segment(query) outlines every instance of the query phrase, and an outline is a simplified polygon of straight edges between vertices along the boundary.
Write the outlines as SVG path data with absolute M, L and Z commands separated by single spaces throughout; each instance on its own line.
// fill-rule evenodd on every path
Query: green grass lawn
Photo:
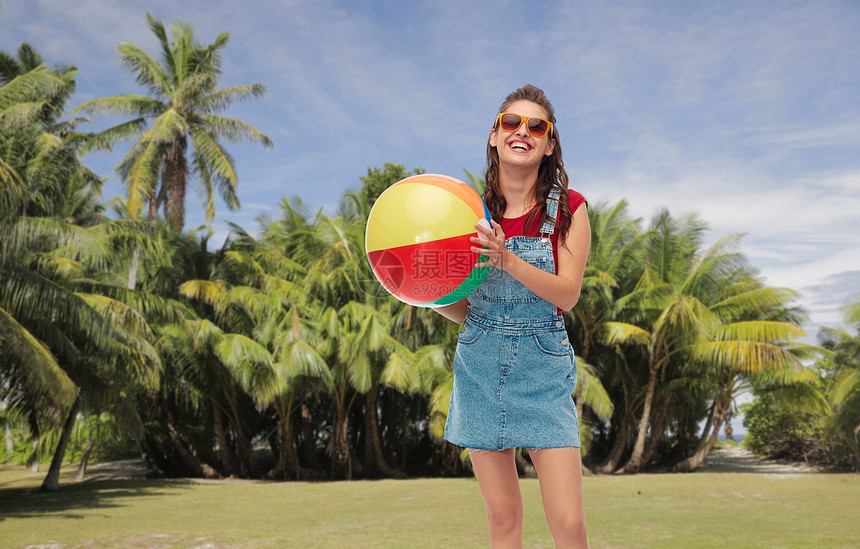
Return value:
M 35 475 L 20 466 L 0 466 L 0 548 L 169 548 L 403 547 L 407 548 L 486 547 L 485 518 L 477 484 L 471 479 L 422 479 L 312 483 L 194 483 L 182 481 L 139 480 L 72 483 L 73 467 L 66 467 L 59 492 L 51 494 L 35 493 L 44 473 Z M 586 514 L 592 547 L 731 548 L 824 547 L 860 548 L 860 475 L 842 474 L 771 475 L 698 473 L 587 477 L 584 482 Z M 538 481 L 527 478 L 521 482 L 525 505 L 524 547 L 554 547 L 541 508 Z

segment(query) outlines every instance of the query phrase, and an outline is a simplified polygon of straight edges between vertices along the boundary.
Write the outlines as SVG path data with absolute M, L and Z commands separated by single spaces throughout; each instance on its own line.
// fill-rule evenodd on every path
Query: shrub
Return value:
M 830 427 L 827 417 L 810 412 L 804 412 L 781 408 L 765 398 L 760 398 L 752 403 L 741 405 L 744 416 L 744 425 L 748 432 L 744 441 L 746 447 L 757 454 L 775 458 L 799 461 L 821 466 L 848 469 L 852 468 L 852 451 Z

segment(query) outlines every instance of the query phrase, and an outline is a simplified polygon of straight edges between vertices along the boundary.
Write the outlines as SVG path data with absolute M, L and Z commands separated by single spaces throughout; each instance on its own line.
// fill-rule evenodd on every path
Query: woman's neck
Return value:
M 506 200 L 506 209 L 502 217 L 515 218 L 525 214 L 533 207 L 536 202 L 534 193 L 537 180 L 538 171 L 533 169 L 525 170 L 506 169 L 502 168 L 499 174 L 499 187 Z

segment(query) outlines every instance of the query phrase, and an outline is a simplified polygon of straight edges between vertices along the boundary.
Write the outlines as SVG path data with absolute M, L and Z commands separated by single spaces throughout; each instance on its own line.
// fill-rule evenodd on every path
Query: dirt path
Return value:
M 119 461 L 95 463 L 88 466 L 85 478 L 86 481 L 146 478 L 147 474 L 147 469 L 144 460 L 137 460 L 136 459 Z
M 743 473 L 774 474 L 778 475 L 818 473 L 822 472 L 820 468 L 803 463 L 791 462 L 756 457 L 746 448 L 727 445 L 721 448 L 712 450 L 701 467 L 696 471 L 711 473 Z
M 803 463 L 790 462 L 756 457 L 745 447 L 727 446 L 712 450 L 701 467 L 696 471 L 708 473 L 747 473 L 785 475 L 818 473 L 823 472 L 820 468 Z M 146 478 L 147 472 L 144 460 L 126 460 L 122 461 L 98 463 L 91 465 L 87 470 L 86 481 L 142 478 Z M 190 479 L 195 482 L 206 483 L 245 482 L 263 482 L 258 480 L 228 479 L 208 480 L 204 479 Z

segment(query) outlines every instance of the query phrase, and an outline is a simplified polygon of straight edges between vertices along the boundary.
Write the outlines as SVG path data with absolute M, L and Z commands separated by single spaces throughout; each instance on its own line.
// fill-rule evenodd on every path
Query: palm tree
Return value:
M 329 365 L 332 376 L 332 384 L 329 389 L 333 402 L 332 432 L 328 449 L 332 462 L 332 475 L 336 478 L 351 478 L 353 461 L 348 438 L 350 410 L 352 406 L 354 390 L 363 395 L 372 388 L 371 362 L 368 354 L 379 349 L 379 317 L 372 308 L 363 304 L 363 289 L 358 283 L 369 278 L 365 272 L 363 250 L 355 230 L 349 230 L 342 218 L 330 218 L 322 214 L 317 234 L 318 242 L 325 250 L 309 267 L 305 285 L 306 291 L 317 298 L 324 308 L 321 321 L 321 332 L 324 339 L 318 348 Z M 368 331 L 369 323 L 373 325 L 374 341 L 368 342 L 359 340 L 359 333 Z
M 73 67 L 47 68 L 36 51 L 24 43 L 15 57 L 0 51 L 0 153 L 4 183 L 0 188 L 0 233 L 4 234 L 0 250 L 0 353 L 3 399 L 26 417 L 35 436 L 62 425 L 52 465 L 43 487 L 56 490 L 60 464 L 78 411 L 85 398 L 113 400 L 112 406 L 126 406 L 128 402 L 118 396 L 125 385 L 113 376 L 123 371 L 127 379 L 151 379 L 151 370 L 158 361 L 146 344 L 147 328 L 145 322 L 124 304 L 92 289 L 113 260 L 124 253 L 120 243 L 140 241 L 133 227 L 121 221 L 100 223 L 96 196 L 98 189 L 87 184 L 99 180 L 80 163 L 76 152 L 81 137 L 73 129 L 81 121 L 59 122 L 75 84 Z M 71 207 L 67 199 L 84 195 L 84 200 Z M 86 223 L 90 228 L 78 226 L 74 222 Z
M 690 363 L 708 388 L 708 394 L 712 400 L 709 414 L 697 447 L 690 456 L 675 465 L 674 470 L 681 472 L 693 471 L 700 466 L 712 448 L 723 425 L 729 420 L 735 395 L 744 388 L 751 377 L 770 371 L 794 371 L 796 375 L 805 370 L 802 360 L 808 352 L 806 346 L 798 345 L 794 340 L 806 334 L 799 328 L 800 319 L 787 307 L 795 296 L 795 292 L 782 288 L 767 287 L 752 279 L 741 279 L 737 283 L 728 285 L 722 292 L 717 292 L 709 305 L 709 312 L 714 315 L 713 329 L 705 334 L 705 338 L 694 345 L 690 353 Z
M 331 399 L 332 418 L 327 450 L 331 458 L 331 472 L 337 478 L 350 478 L 354 468 L 363 467 L 363 474 L 392 476 L 399 475 L 386 461 L 383 453 L 377 411 L 380 388 L 386 386 L 402 391 L 420 391 L 416 378 L 418 369 L 428 362 L 426 355 L 418 356 L 395 336 L 403 311 L 409 319 L 413 309 L 395 303 L 390 296 L 380 294 L 365 257 L 364 244 L 365 224 L 375 186 L 371 184 L 384 173 L 370 170 L 364 181 L 366 192 L 345 194 L 340 216 L 332 218 L 320 212 L 312 214 L 301 201 L 283 200 L 284 217 L 267 227 L 264 241 L 285 251 L 286 256 L 302 266 L 301 277 L 295 279 L 313 302 L 306 305 L 314 314 L 315 350 L 327 363 L 326 389 Z M 350 414 L 358 394 L 364 399 L 364 459 L 362 464 L 353 454 L 350 438 Z M 386 164 L 387 172 L 400 174 L 402 167 Z
M 236 142 L 249 141 L 263 144 L 267 149 L 273 145 L 270 138 L 245 122 L 218 114 L 235 102 L 263 96 L 266 88 L 261 84 L 243 85 L 218 89 L 222 63 L 221 53 L 231 37 L 228 33 L 220 33 L 211 45 L 198 43 L 190 25 L 174 21 L 169 37 L 163 23 L 146 14 L 149 27 L 159 40 L 162 50 L 161 63 L 157 62 L 137 45 L 122 42 L 118 48 L 122 65 L 135 74 L 138 83 L 149 90 L 153 96 L 125 94 L 96 99 L 83 104 L 76 109 L 93 113 L 129 114 L 136 118 L 98 133 L 88 141 L 87 150 L 108 149 L 115 143 L 136 138 L 136 142 L 117 168 L 127 188 L 128 211 L 134 218 L 148 202 L 150 220 L 155 218 L 160 208 L 173 230 L 180 231 L 184 224 L 186 194 L 189 176 L 196 176 L 203 192 L 206 219 L 211 222 L 214 217 L 214 194 L 216 190 L 231 210 L 240 207 L 237 191 L 238 178 L 232 158 L 223 146 L 222 141 Z
M 150 337 L 148 325 L 138 312 L 122 302 L 100 293 L 90 293 L 99 285 L 87 280 L 88 265 L 105 271 L 114 253 L 100 228 L 85 229 L 42 218 L 20 217 L 4 224 L 4 248 L 0 266 L 0 346 L 3 352 L 0 367 L 6 380 L 3 397 L 13 406 L 20 407 L 38 423 L 64 426 L 52 465 L 44 484 L 44 489 L 56 489 L 60 465 L 77 413 L 86 397 L 128 409 L 128 402 L 120 394 L 132 379 L 143 384 L 151 383 L 158 359 L 147 342 Z M 132 410 L 125 417 L 135 417 Z M 127 233 L 123 238 L 134 241 Z
M 74 130 L 86 119 L 61 120 L 68 102 L 76 87 L 76 68 L 62 65 L 47 67 L 38 52 L 25 42 L 20 47 L 16 56 L 0 50 L 0 180 L 3 184 L 0 191 L 0 204 L 9 207 L 16 205 L 20 215 L 67 217 L 77 209 L 77 216 L 91 224 L 97 222 L 99 207 L 93 197 L 100 192 L 101 180 L 78 160 L 78 151 L 86 136 Z M 68 204 L 68 199 L 74 200 L 77 205 Z M 67 198 L 66 203 L 59 201 L 59 197 Z M 71 192 L 70 185 L 78 189 Z
M 860 301 L 848 305 L 845 309 L 845 321 L 855 328 L 855 335 L 846 330 L 824 328 L 819 335 L 823 346 L 833 354 L 828 361 L 831 366 L 828 376 L 832 381 L 827 395 L 830 411 L 829 426 L 851 451 L 854 469 L 860 471 L 860 409 Z
M 250 436 L 239 436 L 237 457 L 230 453 L 231 444 L 226 440 L 224 424 L 228 421 L 240 434 L 248 431 L 238 405 L 236 388 L 244 392 L 260 407 L 272 406 L 278 419 L 276 444 L 271 445 L 278 461 L 269 476 L 280 478 L 300 478 L 301 473 L 294 438 L 292 415 L 295 401 L 302 393 L 304 382 L 311 378 L 329 382 L 328 368 L 312 345 L 317 339 L 313 325 L 307 317 L 313 310 L 313 304 L 289 278 L 298 267 L 281 253 L 278 247 L 255 241 L 240 228 L 233 227 L 242 243 L 224 252 L 214 280 L 189 280 L 182 284 L 180 291 L 189 298 L 207 303 L 213 308 L 212 318 L 218 327 L 204 320 L 196 321 L 208 326 L 207 344 L 170 345 L 179 352 L 198 355 L 199 372 L 206 372 L 205 391 L 211 401 L 225 474 L 232 474 L 236 468 L 233 464 L 238 461 L 240 474 L 247 475 L 250 464 Z
M 794 323 L 758 320 L 738 321 L 736 316 L 785 300 L 785 291 L 778 289 L 757 288 L 737 294 L 725 290 L 748 277 L 742 259 L 733 249 L 737 241 L 736 237 L 726 237 L 703 253 L 698 253 L 704 226 L 691 216 L 679 224 L 664 211 L 654 219 L 646 250 L 647 263 L 638 286 L 647 291 L 646 298 L 631 300 L 627 306 L 644 312 L 644 321 L 638 325 L 616 321 L 604 323 L 603 340 L 614 345 L 633 344 L 641 347 L 646 360 L 648 377 L 632 455 L 621 471 L 631 473 L 637 472 L 644 466 L 645 444 L 660 372 L 672 365 L 676 368 L 687 362 L 709 365 L 727 370 L 754 373 L 770 368 L 797 363 L 797 358 L 779 344 L 803 335 Z M 714 397 L 710 424 L 721 426 L 730 404 L 722 394 Z
M 613 413 L 615 407 L 601 380 L 608 382 L 612 380 L 610 365 L 615 365 L 613 348 L 603 345 L 599 337 L 606 322 L 617 320 L 623 298 L 633 287 L 639 266 L 638 255 L 644 236 L 639 229 L 637 220 L 630 219 L 626 213 L 627 204 L 623 200 L 611 206 L 597 204 L 589 207 L 589 217 L 592 228 L 592 238 L 588 261 L 584 275 L 582 293 L 576 307 L 567 314 L 570 336 L 577 354 L 580 376 L 575 395 L 580 422 L 583 444 L 587 446 L 591 433 L 587 420 L 582 413 L 584 404 L 588 406 L 598 419 L 607 420 Z M 619 432 L 617 439 L 618 447 L 611 451 L 603 468 L 614 469 L 620 456 L 611 457 L 623 451 L 624 432 Z M 611 425 L 616 428 L 627 423 L 618 420 L 619 425 Z

